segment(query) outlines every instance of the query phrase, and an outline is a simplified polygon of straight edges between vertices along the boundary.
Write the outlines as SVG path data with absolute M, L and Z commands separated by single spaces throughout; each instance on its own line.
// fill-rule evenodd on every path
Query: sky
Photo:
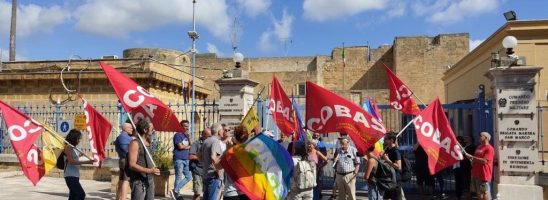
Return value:
M 373 49 L 384 44 L 392 44 L 395 37 L 402 36 L 435 35 L 453 33 L 469 33 L 471 49 L 478 45 L 506 22 L 503 13 L 510 10 L 516 11 L 518 20 L 548 19 L 548 0 L 526 0 L 522 1 L 508 0 L 197 0 L 195 13 L 196 29 L 200 36 L 196 43 L 197 51 L 201 53 L 216 53 L 221 57 L 232 57 L 234 47 L 246 57 L 274 57 L 330 55 L 333 48 L 344 46 L 364 46 L 369 44 Z M 84 58 L 99 58 L 104 55 L 117 55 L 122 58 L 123 49 L 134 48 L 166 48 L 187 52 L 193 44 L 186 32 L 192 31 L 192 0 L 18 0 L 16 60 L 65 60 L 73 56 Z M 11 12 L 11 0 L 0 0 L 0 47 L 3 61 L 7 60 L 9 49 L 9 39 Z

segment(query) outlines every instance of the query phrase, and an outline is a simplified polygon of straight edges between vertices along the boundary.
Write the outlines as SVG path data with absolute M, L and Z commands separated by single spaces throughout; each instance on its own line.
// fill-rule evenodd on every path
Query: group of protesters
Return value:
M 380 154 L 374 153 L 374 145 L 363 154 L 359 154 L 349 138 L 341 134 L 332 155 L 328 155 L 327 148 L 319 133 L 312 133 L 310 139 L 291 141 L 283 137 L 278 141 L 287 149 L 293 160 L 294 171 L 287 199 L 322 199 L 323 183 L 321 177 L 326 167 L 332 167 L 335 172 L 335 180 L 331 199 L 356 199 L 356 179 L 361 178 L 368 184 L 368 198 L 372 200 L 383 199 L 405 200 L 405 194 L 402 188 L 402 152 L 398 149 L 396 133 L 390 132 L 384 136 L 384 149 Z M 198 140 L 192 141 L 188 130 L 189 122 L 184 120 L 180 123 L 187 131 L 178 133 L 173 136 L 173 163 L 175 170 L 175 179 L 174 188 L 169 192 L 173 199 L 179 199 L 181 189 L 192 180 L 193 199 L 209 199 L 213 200 L 224 199 L 232 200 L 249 199 L 245 194 L 238 190 L 229 176 L 225 174 L 220 162 L 222 154 L 232 146 L 246 141 L 251 134 L 243 126 L 236 126 L 233 130 L 223 124 L 215 124 L 203 130 Z M 436 198 L 443 199 L 447 197 L 444 193 L 443 175 L 450 169 L 455 177 L 455 190 L 457 199 L 461 199 L 463 195 L 475 193 L 480 200 L 491 199 L 490 183 L 493 172 L 494 149 L 489 143 L 491 137 L 489 133 L 483 131 L 480 135 L 480 144 L 475 147 L 470 136 L 456 137 L 464 148 L 466 158 L 455 164 L 450 168 L 433 175 L 428 172 L 428 160 L 425 150 L 418 144 L 414 145 L 416 183 L 422 198 Z M 119 158 L 119 180 L 115 199 L 125 199 L 129 188 L 131 188 L 131 199 L 154 200 L 154 175 L 160 175 L 160 170 L 154 164 L 147 152 L 152 150 L 154 129 L 151 123 L 145 119 L 136 121 L 134 128 L 131 123 L 122 124 L 122 131 L 114 142 Z M 69 189 L 69 199 L 85 199 L 85 193 L 79 182 L 79 165 L 91 163 L 95 161 L 78 161 L 78 152 L 68 148 L 64 150 L 67 158 L 67 165 L 64 171 L 65 180 Z M 379 177 L 382 165 L 386 165 L 393 169 L 395 185 L 388 190 L 379 181 L 384 177 Z M 74 146 L 78 145 L 82 134 L 73 129 L 65 138 Z M 436 197 L 434 192 L 435 179 L 439 181 L 439 192 Z M 363 177 L 358 177 L 362 161 L 365 167 Z M 334 164 L 327 166 L 329 158 Z
M 402 186 L 407 179 L 403 178 L 403 160 L 405 152 L 398 150 L 397 134 L 393 132 L 385 133 L 384 142 L 384 149 L 379 153 L 374 153 L 376 147 L 372 146 L 361 156 L 348 137 L 344 136 L 338 138 L 333 155 L 333 168 L 335 172 L 335 181 L 330 199 L 356 199 L 356 179 L 361 178 L 357 175 L 363 158 L 365 164 L 363 179 L 368 185 L 368 200 L 391 199 L 397 200 L 405 199 L 405 193 Z M 451 170 L 455 178 L 455 195 L 458 200 L 463 198 L 471 199 L 474 193 L 481 200 L 491 199 L 491 191 L 490 184 L 493 173 L 494 148 L 489 144 L 492 135 L 486 132 L 481 132 L 479 146 L 475 146 L 470 136 L 460 136 L 456 138 L 464 149 L 464 154 L 466 158 L 447 169 L 431 175 L 428 170 L 428 159 L 426 153 L 418 143 L 413 146 L 416 161 L 414 171 L 421 199 L 447 199 L 444 186 L 444 176 Z M 305 190 L 298 188 L 301 184 L 299 178 L 294 178 L 288 199 L 321 199 L 322 182 L 320 178 L 327 163 L 328 157 L 326 149 L 319 134 L 314 132 L 312 140 L 306 141 L 306 146 L 298 142 L 287 144 L 288 151 L 293 155 L 294 163 L 302 164 L 301 160 L 308 160 L 311 166 L 315 166 L 316 183 L 315 187 Z M 385 191 L 386 186 L 380 184 L 380 179 L 384 178 L 378 171 L 381 164 L 386 165 L 393 170 L 393 176 L 394 185 Z M 434 191 L 435 178 L 438 182 L 439 189 L 437 195 Z M 299 173 L 296 166 L 294 177 L 298 177 Z M 283 139 L 279 141 L 284 143 Z

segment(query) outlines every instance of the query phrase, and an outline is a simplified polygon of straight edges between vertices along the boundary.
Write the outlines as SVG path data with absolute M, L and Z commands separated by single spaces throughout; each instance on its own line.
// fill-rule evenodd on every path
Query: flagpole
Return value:
M 82 150 L 75 146 L 71 144 L 62 137 L 57 136 L 59 135 L 53 134 L 55 131 L 48 127 L 49 126 L 43 125 L 44 129 L 46 129 L 49 134 L 58 139 L 63 141 L 68 145 L 75 149 L 87 158 L 87 159 L 92 160 L 94 159 L 90 157 L 85 154 Z
M 397 134 L 396 138 L 400 136 L 411 124 L 413 124 L 417 117 L 416 116 L 409 122 L 408 122 L 406 126 L 400 130 L 401 131 Z M 426 107 L 426 103 L 425 105 L 424 102 L 419 98 L 418 98 L 416 94 L 408 88 L 408 90 L 410 90 L 414 97 L 418 99 L 417 100 L 424 106 L 422 107 Z
M 343 59 L 343 81 L 342 88 L 341 92 L 344 97 L 345 95 L 344 96 L 345 87 L 345 73 L 346 61 L 344 41 L 343 43 L 342 57 Z
M 261 96 L 263 91 L 264 91 L 265 87 L 264 85 L 263 87 L 259 92 L 257 95 L 257 96 L 254 101 L 251 107 L 255 106 L 256 105 L 256 101 L 257 103 L 260 96 Z
M 143 146 L 145 151 L 146 155 L 151 159 L 153 167 L 156 167 L 156 165 L 153 159 L 153 158 L 148 150 L 148 149 L 144 143 L 142 138 L 138 132 L 137 133 L 136 135 L 138 136 L 139 140 Z M 130 121 L 134 128 L 135 127 L 136 129 L 136 126 L 134 122 L 130 113 L 128 112 L 125 113 L 127 114 Z

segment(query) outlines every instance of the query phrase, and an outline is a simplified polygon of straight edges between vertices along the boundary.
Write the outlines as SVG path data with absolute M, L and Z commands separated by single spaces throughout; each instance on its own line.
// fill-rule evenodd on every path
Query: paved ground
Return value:
M 37 185 L 38 186 L 33 186 L 21 172 L 0 172 L 0 200 L 38 199 L 43 200 L 66 200 L 68 197 L 68 190 L 63 179 L 61 178 L 43 177 Z M 110 182 L 104 182 L 88 180 L 80 180 L 87 194 L 86 199 L 95 200 L 99 200 L 114 199 L 115 194 L 110 193 Z M 367 193 L 363 191 L 358 191 L 357 198 L 359 200 L 367 200 Z M 191 199 L 192 195 L 190 190 L 182 192 L 184 199 Z M 324 190 L 323 192 L 325 200 L 327 200 L 332 191 L 328 190 Z M 408 196 L 407 200 L 416 199 L 421 199 L 416 197 Z M 166 200 L 171 198 L 160 197 L 155 198 L 161 200 Z
M 63 178 L 43 177 L 36 186 L 32 186 L 32 184 L 24 175 L 12 174 L 0 173 L 0 195 L 0 200 L 19 200 L 23 199 L 44 200 L 66 200 L 68 197 L 68 190 Z M 80 180 L 86 192 L 86 199 L 95 200 L 109 200 L 114 199 L 115 194 L 110 192 L 110 182 L 103 182 L 88 180 Z M 182 191 L 187 194 L 183 194 L 184 199 L 191 199 L 191 195 L 190 191 Z M 157 197 L 156 199 L 163 200 L 172 198 L 165 198 Z

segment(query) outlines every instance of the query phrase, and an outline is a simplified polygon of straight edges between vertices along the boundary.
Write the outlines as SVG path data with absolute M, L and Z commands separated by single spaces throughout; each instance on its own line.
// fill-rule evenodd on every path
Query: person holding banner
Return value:
M 398 180 L 397 187 L 393 190 L 385 191 L 385 196 L 384 198 L 396 200 L 401 200 L 403 197 L 403 192 L 400 181 L 401 179 L 401 165 L 402 167 L 401 161 L 402 157 L 401 154 L 397 148 L 396 141 L 398 135 L 394 132 L 390 132 L 385 134 L 384 140 L 384 144 L 386 147 L 385 151 L 382 156 L 386 163 L 395 169 L 396 173 L 396 180 Z
M 472 164 L 471 179 L 471 186 L 470 188 L 471 192 L 475 192 L 477 195 L 479 200 L 486 200 L 491 199 L 490 190 L 490 182 L 492 178 L 493 173 L 493 169 L 494 149 L 489 143 L 491 136 L 488 132 L 480 132 L 480 138 L 481 144 L 477 148 L 473 156 L 467 153 L 465 154 L 467 158 L 471 160 Z
M 65 156 L 66 161 L 65 162 L 64 177 L 66 184 L 69 189 L 69 200 L 84 200 L 86 195 L 79 181 L 80 173 L 80 165 L 85 164 L 92 164 L 97 161 L 95 159 L 86 161 L 79 161 L 80 153 L 74 148 L 81 142 L 82 134 L 79 130 L 73 129 L 70 130 L 65 139 L 69 143 L 73 146 L 67 145 L 64 150 Z
M 225 173 L 224 182 L 223 200 L 249 200 L 249 197 L 248 197 L 243 193 L 239 190 L 237 188 L 235 184 L 232 180 L 229 175 Z M 232 146 L 237 145 L 243 143 L 247 140 L 249 135 L 246 130 L 243 126 L 240 125 L 235 127 L 234 126 L 233 137 L 231 137 L 231 142 L 226 145 L 229 150 Z M 230 131 L 230 129 L 226 128 L 223 129 L 226 131 Z
M 143 140 L 137 138 L 132 140 L 129 146 L 128 157 L 128 161 L 131 190 L 131 200 L 154 200 L 154 175 L 160 175 L 160 170 L 153 166 L 152 158 L 145 153 L 145 148 L 148 148 L 150 152 L 151 145 L 148 138 L 151 137 L 149 122 L 144 119 L 139 119 L 136 125 L 136 130 Z

